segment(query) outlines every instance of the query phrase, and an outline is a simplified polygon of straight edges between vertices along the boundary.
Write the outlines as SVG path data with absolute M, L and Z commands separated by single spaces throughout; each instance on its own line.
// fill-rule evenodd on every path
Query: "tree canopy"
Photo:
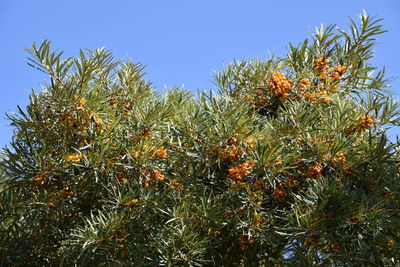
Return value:
M 384 70 L 372 65 L 377 35 L 384 33 L 380 20 L 362 13 L 357 21 L 349 18 L 349 32 L 333 26 L 318 27 L 312 37 L 297 45 L 289 44 L 286 56 L 235 61 L 214 75 L 217 92 L 201 92 L 197 95 L 179 88 L 172 88 L 163 94 L 156 92 L 145 78 L 142 65 L 128 61 L 118 61 L 106 50 L 81 50 L 78 57 L 64 58 L 62 52 L 51 50 L 49 40 L 28 49 L 30 65 L 49 76 L 41 92 L 32 91 L 27 108 L 18 108 L 18 114 L 7 114 L 15 131 L 11 144 L 4 149 L 0 172 L 0 259 L 3 266 L 89 266 L 130 266 L 307 266 L 314 265 L 347 266 L 390 266 L 400 263 L 400 178 L 399 143 L 388 140 L 387 129 L 399 125 L 399 107 L 387 89 L 389 83 Z

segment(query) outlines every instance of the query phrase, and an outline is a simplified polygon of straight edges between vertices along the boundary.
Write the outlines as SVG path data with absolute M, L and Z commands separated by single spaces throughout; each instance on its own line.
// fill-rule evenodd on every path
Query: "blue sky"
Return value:
M 164 86 L 183 86 L 189 90 L 203 89 L 208 90 L 216 87 L 210 82 L 213 72 L 232 60 L 256 57 L 267 57 L 269 52 L 283 56 L 288 42 L 298 43 L 311 34 L 318 24 L 335 24 L 345 29 L 348 15 L 354 17 L 365 9 L 368 14 L 383 17 L 385 28 L 390 31 L 380 37 L 374 62 L 378 66 L 386 66 L 389 76 L 400 77 L 400 60 L 398 49 L 400 41 L 400 0 L 355 0 L 317 1 L 313 0 L 272 1 L 251 0 L 247 1 L 229 0 L 168 0 L 146 1 L 130 0 L 107 1 L 101 0 L 70 0 L 66 1 L 44 0 L 0 0 L 0 48 L 2 52 L 0 64 L 0 148 L 11 141 L 12 129 L 5 118 L 5 113 L 16 111 L 16 105 L 25 106 L 28 102 L 29 91 L 33 88 L 39 90 L 46 76 L 26 65 L 26 53 L 22 48 L 30 47 L 32 43 L 49 39 L 52 43 L 53 48 L 64 50 L 66 56 L 75 56 L 80 48 L 94 48 L 105 47 L 113 51 L 117 59 L 131 58 L 135 62 L 141 62 L 146 65 L 147 78 L 152 81 L 156 89 L 163 90 Z M 392 89 L 398 96 L 400 92 L 400 80 L 396 79 L 392 84 Z M 391 131 L 392 135 L 400 133 L 398 129 Z

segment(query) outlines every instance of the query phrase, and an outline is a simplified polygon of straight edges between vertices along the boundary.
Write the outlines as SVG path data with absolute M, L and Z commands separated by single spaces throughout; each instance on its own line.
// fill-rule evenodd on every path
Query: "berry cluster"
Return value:
M 167 152 L 167 151 L 162 145 L 158 150 L 152 153 L 151 157 L 157 159 L 166 159 L 168 155 Z
M 73 186 L 68 186 L 64 187 L 64 190 L 61 196 L 62 196 L 62 198 L 66 199 L 71 197 L 73 194 L 73 189 L 77 186 L 75 185 Z
M 33 180 L 33 184 L 31 185 L 38 187 L 48 182 L 49 178 L 47 176 L 43 175 L 40 175 L 36 176 Z
M 159 182 L 160 182 L 164 181 L 165 177 L 160 170 L 156 169 L 152 169 L 151 171 L 150 169 L 150 178 L 155 180 Z
M 257 180 L 257 181 L 253 183 L 253 186 L 254 190 L 259 190 L 263 188 L 264 186 L 265 188 L 265 183 L 263 179 L 261 179 Z
M 339 162 L 344 163 L 346 162 L 346 158 L 342 152 L 338 152 L 337 151 L 336 156 L 334 159 Z
M 320 177 L 322 173 L 323 169 L 323 168 L 320 163 L 316 163 L 316 164 L 310 166 L 307 171 L 307 175 L 309 178 L 316 179 Z
M 316 61 L 316 65 L 315 70 L 316 72 L 322 74 L 326 72 L 329 68 L 329 63 L 330 63 L 329 59 L 325 58 L 321 57 L 323 58 L 318 58 Z
M 286 78 L 285 74 L 277 72 L 274 72 L 272 76 L 268 83 L 268 88 L 272 90 L 273 90 L 275 96 L 279 97 L 279 101 L 283 101 L 288 98 L 289 94 L 288 93 L 292 90 L 290 80 Z
M 361 116 L 358 120 L 358 130 L 360 133 L 371 128 L 372 128 L 373 124 L 374 121 L 370 115 L 364 115 L 366 116 Z
M 316 61 L 316 65 L 315 70 L 318 74 L 319 72 L 319 79 L 335 80 L 337 81 L 341 79 L 347 68 L 341 65 L 338 65 L 334 67 L 330 68 L 329 63 L 330 63 L 329 59 L 322 57 L 323 58 L 318 58 Z
M 245 163 L 241 164 L 238 165 L 229 169 L 228 172 L 231 178 L 236 181 L 240 181 L 242 180 L 253 171 L 254 163 L 253 161 L 246 161 Z
M 309 92 L 305 92 L 303 95 L 304 100 L 308 101 L 313 104 L 317 102 L 318 101 L 324 103 L 328 103 L 332 101 L 332 98 L 328 97 L 327 96 L 327 91 L 323 90 L 324 91 L 316 92 L 312 92 L 314 93 Z
M 297 87 L 299 90 L 299 92 L 301 92 L 307 89 L 308 87 L 309 89 L 310 84 L 310 80 L 306 78 L 304 80 L 303 78 L 300 82 L 297 86 Z
M 177 189 L 181 191 L 184 190 L 185 186 L 181 183 L 179 183 L 176 179 L 172 179 L 170 182 L 170 183 L 168 187 L 171 189 Z
M 285 195 L 285 193 L 280 185 L 277 185 L 275 189 L 273 191 L 273 199 L 280 199 L 284 197 Z
M 240 243 L 240 248 L 243 252 L 243 250 L 247 250 L 250 246 L 255 240 L 254 237 L 246 235 L 247 234 L 242 234 L 244 235 L 241 235 L 238 239 Z
M 221 161 L 228 161 L 233 162 L 237 161 L 242 154 L 242 151 L 234 144 L 230 144 L 232 145 L 227 145 L 219 154 Z
M 78 107 L 83 107 L 87 104 L 86 103 L 85 97 L 84 99 L 83 97 L 79 99 L 78 103 Z
M 338 65 L 336 66 L 330 70 L 331 74 L 331 77 L 335 80 L 340 80 L 342 76 L 345 72 L 346 71 L 346 67 L 345 67 L 341 65 Z
M 65 157 L 65 160 L 70 163 L 76 164 L 79 163 L 82 158 L 82 155 L 80 154 L 71 154 L 73 155 L 69 155 Z
M 151 169 L 144 172 L 142 177 L 141 182 L 145 187 L 146 189 L 150 189 L 154 182 L 162 182 L 165 180 L 165 176 L 160 169 Z M 156 191 L 158 190 L 156 186 Z

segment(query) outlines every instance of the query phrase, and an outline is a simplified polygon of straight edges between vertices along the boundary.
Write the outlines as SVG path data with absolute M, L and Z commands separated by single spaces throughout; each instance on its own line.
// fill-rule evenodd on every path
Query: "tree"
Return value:
M 337 266 L 394 266 L 400 261 L 400 196 L 399 143 L 388 140 L 386 129 L 399 125 L 399 107 L 390 94 L 384 72 L 371 65 L 376 36 L 384 32 L 379 19 L 362 14 L 359 23 L 349 19 L 349 33 L 332 26 L 318 28 L 313 36 L 296 46 L 289 43 L 287 56 L 233 62 L 215 75 L 218 93 L 202 92 L 196 97 L 190 92 L 174 87 L 162 96 L 153 90 L 150 82 L 144 79 L 143 65 L 117 61 L 106 50 L 80 51 L 79 57 L 62 59 L 62 52 L 52 52 L 48 41 L 28 49 L 30 65 L 50 76 L 42 92 L 32 92 L 26 109 L 18 108 L 19 114 L 8 116 L 15 130 L 12 142 L 4 151 L 0 222 L 1 263 L 5 266 L 79 265 L 188 266 L 307 266 L 315 264 Z

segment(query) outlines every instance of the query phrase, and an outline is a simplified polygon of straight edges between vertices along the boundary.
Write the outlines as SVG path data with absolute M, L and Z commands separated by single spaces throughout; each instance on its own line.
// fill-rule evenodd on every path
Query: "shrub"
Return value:
M 374 68 L 371 63 L 376 36 L 384 32 L 379 20 L 363 14 L 359 24 L 350 19 L 350 33 L 331 26 L 318 28 L 313 36 L 297 46 L 290 44 L 286 57 L 232 62 L 214 76 L 219 92 L 201 93 L 196 97 L 190 92 L 174 88 L 161 95 L 153 90 L 149 81 L 144 80 L 143 65 L 117 61 L 106 50 L 81 51 L 77 58 L 62 59 L 62 52 L 51 52 L 48 40 L 28 50 L 30 64 L 50 77 L 41 93 L 31 92 L 29 105 L 16 115 L 8 115 L 15 130 L 13 140 L 4 151 L 0 222 L 1 260 L 4 266 L 49 265 L 115 265 L 156 266 L 162 265 L 213 266 L 332 265 L 336 266 L 395 265 L 399 260 L 400 179 L 398 144 L 388 140 L 386 129 L 399 123 L 399 108 L 386 89 L 388 82 L 382 69 L 373 75 Z

